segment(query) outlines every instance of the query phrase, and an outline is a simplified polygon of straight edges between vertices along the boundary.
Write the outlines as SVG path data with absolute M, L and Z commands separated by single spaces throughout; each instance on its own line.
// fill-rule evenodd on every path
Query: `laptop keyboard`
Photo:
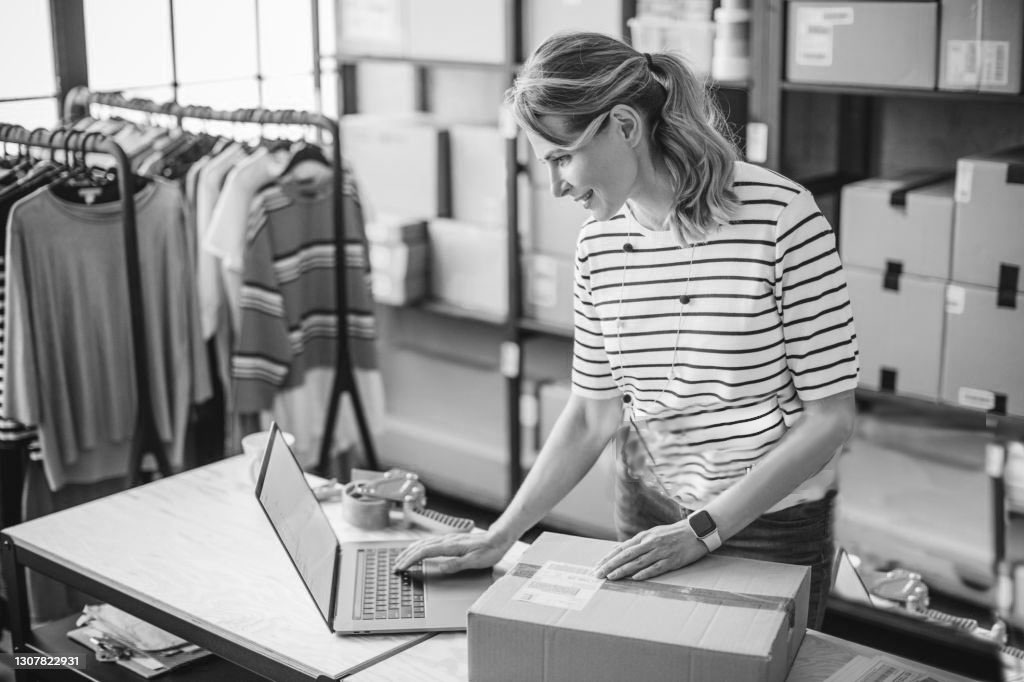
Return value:
M 410 576 L 406 571 L 397 575 L 394 571 L 394 563 L 402 548 L 358 549 L 357 562 L 357 575 L 362 576 L 362 592 L 361 609 L 357 609 L 357 618 L 364 620 L 382 620 L 414 618 L 424 618 L 424 591 L 423 582 Z M 422 569 L 422 562 L 415 567 Z

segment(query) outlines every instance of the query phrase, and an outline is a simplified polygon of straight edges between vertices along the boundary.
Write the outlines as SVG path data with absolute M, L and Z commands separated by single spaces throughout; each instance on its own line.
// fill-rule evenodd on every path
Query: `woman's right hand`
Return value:
M 490 532 L 472 533 L 451 534 L 419 540 L 402 551 L 396 559 L 395 570 L 402 571 L 424 559 L 431 558 L 441 558 L 436 567 L 441 573 L 448 574 L 468 569 L 487 568 L 497 564 L 514 543 L 514 539 L 510 541 L 491 534 Z

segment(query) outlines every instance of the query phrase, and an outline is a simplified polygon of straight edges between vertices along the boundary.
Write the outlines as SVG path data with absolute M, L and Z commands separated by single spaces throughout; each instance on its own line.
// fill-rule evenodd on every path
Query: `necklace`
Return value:
M 666 378 L 660 390 L 652 402 L 658 402 L 671 384 L 676 366 L 679 353 L 679 345 L 685 308 L 692 300 L 688 293 L 692 276 L 694 260 L 696 249 L 702 243 L 692 242 L 687 246 L 690 250 L 690 256 L 682 294 L 678 297 L 679 311 L 676 317 L 676 327 L 673 339 L 673 346 L 670 364 Z M 625 363 L 621 361 L 623 351 L 621 339 L 623 322 L 622 315 L 626 278 L 630 256 L 635 250 L 632 241 L 632 223 L 627 228 L 627 237 L 623 249 L 625 253 L 620 282 L 616 324 L 616 338 L 620 361 L 623 371 L 625 367 Z M 630 405 L 631 414 L 635 415 L 636 407 L 636 401 L 627 393 L 623 400 Z

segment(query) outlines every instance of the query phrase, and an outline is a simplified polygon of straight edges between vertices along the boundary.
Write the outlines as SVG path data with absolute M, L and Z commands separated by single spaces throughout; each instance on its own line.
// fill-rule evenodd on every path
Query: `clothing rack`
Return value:
M 171 475 L 171 468 L 156 426 L 150 390 L 148 353 L 142 303 L 140 264 L 134 195 L 135 181 L 128 156 L 120 146 L 104 134 L 61 129 L 51 130 L 40 128 L 30 131 L 20 126 L 0 124 L 0 142 L 38 149 L 63 150 L 67 156 L 73 153 L 103 153 L 112 156 L 117 164 L 120 196 L 123 209 L 123 230 L 131 331 L 138 404 L 128 474 L 129 484 L 134 486 L 142 481 L 141 466 L 144 453 L 154 454 L 161 475 Z
M 319 456 L 319 466 L 326 472 L 330 459 L 330 449 L 342 394 L 348 392 L 351 401 L 367 466 L 371 469 L 377 469 L 377 459 L 369 427 L 357 388 L 349 350 L 347 312 L 347 289 L 344 270 L 345 250 L 345 220 L 343 206 L 343 184 L 341 140 L 338 122 L 322 114 L 303 111 L 259 109 L 217 110 L 203 106 L 181 105 L 171 102 L 163 104 L 140 98 L 127 99 L 120 93 L 101 93 L 79 86 L 69 92 L 64 103 L 64 119 L 69 122 L 87 116 L 90 103 L 116 108 L 175 117 L 180 125 L 183 118 L 243 123 L 314 127 L 327 132 L 332 140 L 331 165 L 334 173 L 333 202 L 335 249 L 335 291 L 338 320 L 336 366 Z

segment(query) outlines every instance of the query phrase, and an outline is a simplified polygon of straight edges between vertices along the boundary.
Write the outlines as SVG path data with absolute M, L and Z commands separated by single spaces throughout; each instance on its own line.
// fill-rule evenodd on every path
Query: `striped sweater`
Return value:
M 329 173 L 314 184 L 282 183 L 260 192 L 250 210 L 244 266 L 244 281 L 240 293 L 241 328 L 231 362 L 239 413 L 246 413 L 269 409 L 279 389 L 301 386 L 307 369 L 335 366 L 337 357 L 338 319 L 335 292 L 336 249 L 334 231 L 332 180 Z M 357 191 L 347 171 L 343 199 L 346 231 L 343 271 L 346 277 L 348 344 L 354 366 L 366 369 L 376 368 L 374 316 L 369 286 L 369 270 L 362 214 Z
M 859 366 L 852 312 L 832 229 L 805 188 L 768 170 L 737 161 L 733 187 L 742 204 L 728 226 L 712 233 L 704 244 L 680 247 L 669 231 L 651 231 L 641 226 L 627 208 L 607 221 L 590 221 L 582 228 L 576 251 L 573 392 L 585 397 L 604 399 L 620 395 L 657 435 L 656 470 L 682 504 L 692 509 L 704 505 L 754 466 L 778 442 L 802 411 L 804 401 L 821 399 L 856 387 Z M 779 504 L 775 509 L 818 497 L 835 482 L 831 465 Z

